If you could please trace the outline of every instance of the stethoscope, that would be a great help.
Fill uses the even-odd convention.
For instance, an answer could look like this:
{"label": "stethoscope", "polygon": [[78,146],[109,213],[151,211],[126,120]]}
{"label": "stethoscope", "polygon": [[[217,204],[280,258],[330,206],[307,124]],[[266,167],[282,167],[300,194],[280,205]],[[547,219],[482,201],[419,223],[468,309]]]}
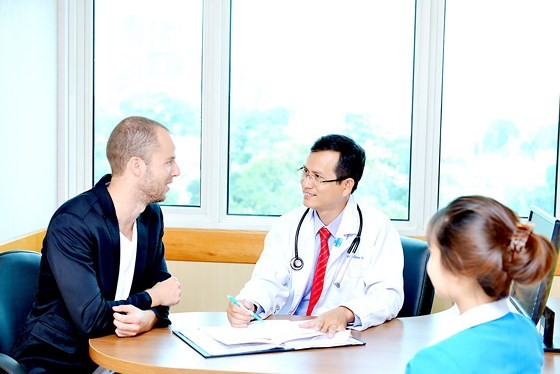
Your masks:
{"label": "stethoscope", "polygon": [[[335,274],[334,283],[337,288],[339,288],[342,280],[351,260],[356,252],[360,242],[363,223],[362,213],[358,205],[356,205],[359,216],[359,227],[357,235],[353,240],[346,252],[346,257],[342,263],[340,263]],[[310,208],[307,208],[303,214],[299,222],[296,230],[294,246],[294,257],[290,260],[290,265],[293,270],[298,271],[302,269],[304,265],[303,260],[299,257],[298,248],[299,233],[303,222]]]}

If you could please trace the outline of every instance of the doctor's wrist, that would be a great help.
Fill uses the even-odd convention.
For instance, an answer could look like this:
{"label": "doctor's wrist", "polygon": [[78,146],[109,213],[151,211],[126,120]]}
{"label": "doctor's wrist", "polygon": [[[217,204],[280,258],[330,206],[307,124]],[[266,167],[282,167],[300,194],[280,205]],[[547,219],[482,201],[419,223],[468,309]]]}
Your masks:
{"label": "doctor's wrist", "polygon": [[344,306],[340,306],[340,308],[342,308],[344,310],[347,324],[352,324],[355,320],[355,315],[353,311],[348,308]]}

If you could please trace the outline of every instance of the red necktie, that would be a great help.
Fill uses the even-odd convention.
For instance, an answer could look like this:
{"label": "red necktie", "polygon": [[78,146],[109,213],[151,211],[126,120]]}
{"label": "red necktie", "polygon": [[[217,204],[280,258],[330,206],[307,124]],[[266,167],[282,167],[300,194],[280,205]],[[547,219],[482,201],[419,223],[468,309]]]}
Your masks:
{"label": "red necktie", "polygon": [[319,231],[320,237],[320,253],[317,262],[316,266],[311,290],[311,294],[307,311],[308,317],[312,312],[321,295],[323,287],[326,268],[329,256],[328,240],[330,233],[326,227],[322,227]]}

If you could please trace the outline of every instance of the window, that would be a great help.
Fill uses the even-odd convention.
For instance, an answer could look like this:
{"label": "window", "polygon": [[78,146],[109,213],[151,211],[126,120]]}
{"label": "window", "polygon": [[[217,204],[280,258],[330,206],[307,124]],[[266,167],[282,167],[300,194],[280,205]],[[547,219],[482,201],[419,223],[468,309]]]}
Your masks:
{"label": "window", "polygon": [[378,206],[392,218],[402,235],[421,235],[434,212],[461,194],[481,194],[492,196],[525,217],[533,204],[553,214],[557,213],[560,59],[560,25],[553,19],[560,11],[557,0],[490,1],[424,0],[321,0],[234,0],[166,1],[94,0],[94,89],[84,88],[85,95],[92,95],[95,140],[94,175],[96,180],[108,171],[104,153],[106,139],[117,122],[129,115],[145,115],[166,124],[175,136],[180,174],[163,206],[167,226],[267,230],[275,217],[302,203],[297,169],[304,163],[310,146],[320,136],[331,132],[349,135],[365,148],[368,159],[364,176],[356,193],[357,199]]}
{"label": "window", "polygon": [[410,171],[412,90],[413,86],[414,19],[415,1],[323,1],[233,0],[231,12],[231,73],[230,82],[228,214],[280,215],[301,204],[302,197],[297,170],[304,163],[313,142],[322,135],[340,133],[351,137],[365,148],[367,157],[366,170],[355,194],[381,207],[394,219],[408,219]]}
{"label": "window", "polygon": [[94,33],[94,182],[110,171],[105,155],[106,142],[112,130],[119,121],[128,116],[135,115],[143,116],[156,120],[168,127],[174,136],[177,160],[182,174],[176,178],[164,204],[171,205],[200,206],[201,135],[202,9],[201,1],[168,0],[156,3],[146,0],[95,0]]}
{"label": "window", "polygon": [[558,165],[560,62],[560,27],[557,20],[560,9],[559,1],[469,1],[447,0],[446,7],[443,92],[442,101],[441,143],[440,206],[457,197],[466,194],[480,194],[493,197],[507,205],[521,215],[527,216],[532,205],[553,213],[555,208]]}

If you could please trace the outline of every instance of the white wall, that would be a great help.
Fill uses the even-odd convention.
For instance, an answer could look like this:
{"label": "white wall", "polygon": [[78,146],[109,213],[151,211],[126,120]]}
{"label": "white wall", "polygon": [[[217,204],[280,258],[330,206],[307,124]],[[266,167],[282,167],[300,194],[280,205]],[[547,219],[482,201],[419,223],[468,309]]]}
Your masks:
{"label": "white wall", "polygon": [[57,0],[0,0],[0,195],[0,243],[46,227],[57,203],[56,188],[57,163],[56,156],[57,104]]}

